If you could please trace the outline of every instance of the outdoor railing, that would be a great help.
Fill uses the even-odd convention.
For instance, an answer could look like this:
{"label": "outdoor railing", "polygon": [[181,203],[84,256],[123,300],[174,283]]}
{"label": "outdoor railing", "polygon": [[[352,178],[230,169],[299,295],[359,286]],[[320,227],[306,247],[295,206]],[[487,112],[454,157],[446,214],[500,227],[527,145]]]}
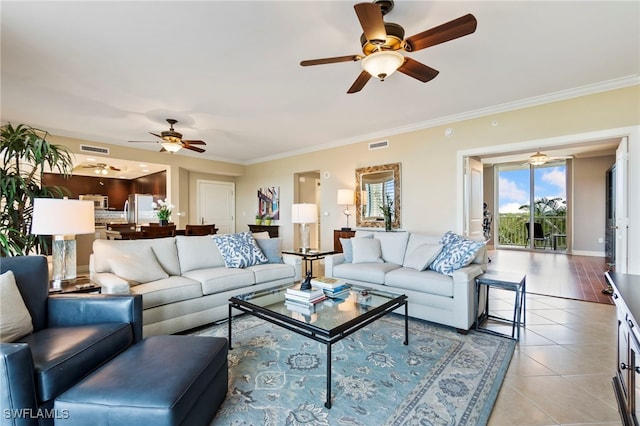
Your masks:
{"label": "outdoor railing", "polygon": [[[499,214],[497,226],[498,226],[497,243],[501,246],[509,246],[526,247],[530,244],[527,240],[528,232],[525,224],[531,220],[528,214],[521,214],[509,213],[507,214]],[[555,235],[556,248],[562,250],[566,250],[566,220],[566,216],[541,216],[534,217],[535,223],[542,223],[543,234],[547,239],[546,244],[547,248],[553,248],[554,236]],[[542,248],[546,242],[543,241],[536,241],[536,247]]]}

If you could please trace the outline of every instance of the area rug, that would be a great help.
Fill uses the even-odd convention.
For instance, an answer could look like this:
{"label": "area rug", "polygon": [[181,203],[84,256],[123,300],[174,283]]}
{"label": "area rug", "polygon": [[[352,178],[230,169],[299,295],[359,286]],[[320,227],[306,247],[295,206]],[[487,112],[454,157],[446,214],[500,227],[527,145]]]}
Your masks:
{"label": "area rug", "polygon": [[[404,345],[404,317],[393,314],[378,320],[332,346],[332,409],[325,408],[326,388],[326,349],[324,345],[246,314],[233,321],[233,349],[229,353],[229,392],[211,425],[218,425],[460,425],[481,425],[487,422],[516,345],[513,340],[472,331],[464,336],[452,329],[415,319],[409,321],[409,346]],[[191,334],[226,337],[228,324],[224,323]]]}

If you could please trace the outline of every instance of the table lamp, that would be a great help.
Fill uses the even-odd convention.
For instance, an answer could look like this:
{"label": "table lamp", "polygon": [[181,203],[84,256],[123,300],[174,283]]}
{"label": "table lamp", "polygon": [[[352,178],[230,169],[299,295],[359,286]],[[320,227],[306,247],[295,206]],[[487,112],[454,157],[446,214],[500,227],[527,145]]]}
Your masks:
{"label": "table lamp", "polygon": [[46,198],[35,198],[34,203],[31,233],[37,235],[52,235],[52,258],[53,268],[52,275],[54,288],[60,288],[62,280],[76,279],[76,244],[75,235],[95,233],[94,202],[87,200],[78,200]]}
{"label": "table lamp", "polygon": [[292,204],[292,223],[297,223],[301,224],[301,251],[306,253],[310,248],[310,228],[309,224],[317,222],[317,208],[316,204]]}
{"label": "table lamp", "polygon": [[343,213],[347,219],[347,226],[342,228],[343,231],[350,231],[351,229],[349,226],[349,217],[351,213],[349,210],[348,206],[353,205],[354,197],[354,191],[349,189],[339,189],[337,195],[337,204],[345,206]]}

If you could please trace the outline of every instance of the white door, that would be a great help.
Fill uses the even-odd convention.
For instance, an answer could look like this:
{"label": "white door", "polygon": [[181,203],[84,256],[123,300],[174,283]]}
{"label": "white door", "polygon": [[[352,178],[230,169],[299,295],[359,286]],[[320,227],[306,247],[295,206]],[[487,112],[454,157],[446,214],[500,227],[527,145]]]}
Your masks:
{"label": "white door", "polygon": [[464,234],[477,239],[483,239],[483,180],[483,166],[481,162],[475,159],[469,157],[465,157],[464,201],[465,227]]}
{"label": "white door", "polygon": [[224,182],[201,180],[197,180],[197,191],[196,210],[198,214],[198,224],[215,224],[218,234],[226,234],[235,232],[235,183],[231,182]]}
{"label": "white door", "polygon": [[628,206],[628,164],[629,158],[627,137],[623,137],[616,151],[616,189],[615,224],[616,222],[615,235],[616,240],[615,247],[615,272],[627,273],[628,269],[628,254],[627,250],[629,221]]}

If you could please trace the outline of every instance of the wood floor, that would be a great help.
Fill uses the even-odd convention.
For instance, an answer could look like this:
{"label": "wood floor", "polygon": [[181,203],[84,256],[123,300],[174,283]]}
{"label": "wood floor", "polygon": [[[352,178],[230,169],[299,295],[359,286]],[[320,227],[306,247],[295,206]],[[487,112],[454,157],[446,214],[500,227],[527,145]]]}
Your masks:
{"label": "wood floor", "polygon": [[525,272],[527,276],[527,293],[544,295],[602,303],[612,304],[611,298],[601,292],[607,285],[603,274],[607,269],[605,259],[601,257],[579,256],[568,255],[563,253],[537,252],[514,250],[492,250],[488,253],[491,260],[488,266],[489,269],[520,272]]}

